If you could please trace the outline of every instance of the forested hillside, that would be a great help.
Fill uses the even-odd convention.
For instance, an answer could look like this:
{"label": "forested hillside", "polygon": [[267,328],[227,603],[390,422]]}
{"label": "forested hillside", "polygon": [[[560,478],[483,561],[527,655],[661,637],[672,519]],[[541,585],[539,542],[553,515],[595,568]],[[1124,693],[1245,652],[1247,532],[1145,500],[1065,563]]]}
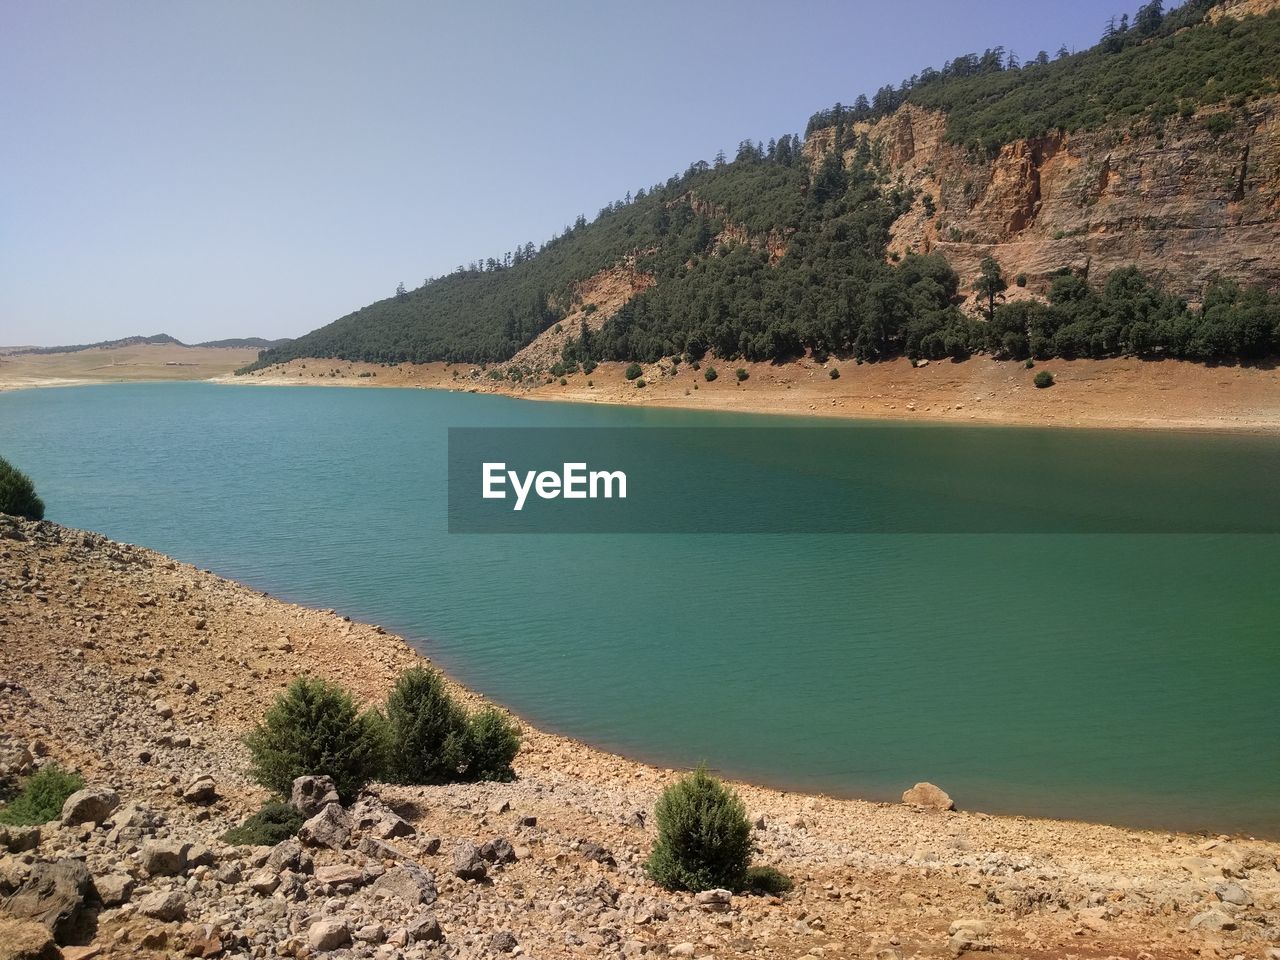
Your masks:
{"label": "forested hillside", "polygon": [[[1043,53],[1023,63],[1001,47],[970,55],[813,116],[803,139],[789,133],[763,143],[744,140],[733,158],[717,157],[607,206],[591,223],[581,216],[559,236],[397,293],[296,340],[264,352],[255,367],[307,356],[376,361],[503,362],[577,307],[576,318],[595,309],[582,300],[585,281],[624,262],[654,279],[596,328],[585,321],[564,349],[564,367],[604,359],[648,361],[678,355],[784,360],[808,351],[872,360],[895,356],[960,357],[979,351],[1014,357],[1149,355],[1195,359],[1250,358],[1280,353],[1280,301],[1268,279],[1276,275],[1267,243],[1280,217],[1280,182],[1272,168],[1280,155],[1275,108],[1280,47],[1280,12],[1264,2],[1262,15],[1220,16],[1225,4],[1194,0],[1169,13],[1155,0],[1107,25],[1100,43],[1084,52]],[[1083,156],[1069,157],[1069,136],[1090,131],[1165,151],[1170,181],[1192,184],[1207,210],[1262,237],[1263,256],[1239,256],[1239,270],[1204,267],[1198,289],[1164,289],[1151,248],[1165,249],[1165,233],[1127,259],[1108,248],[1107,273],[1091,272],[1090,224],[1055,231],[1037,249],[1035,275],[1016,274],[1018,250],[997,247],[1036,219],[1042,203],[1041,165],[1054,156],[1071,160],[1073,175],[1098,181],[1074,202],[1085,214],[1112,201],[1104,194],[1120,163],[1089,139]],[[943,117],[954,171],[903,168],[899,145],[873,133],[909,109]],[[1012,162],[1018,164],[1024,209],[987,241],[970,226]],[[1125,187],[1125,230],[1171,225],[1128,214],[1151,187],[1139,173]],[[921,242],[900,241],[909,220]],[[908,125],[906,156],[916,151]]]}

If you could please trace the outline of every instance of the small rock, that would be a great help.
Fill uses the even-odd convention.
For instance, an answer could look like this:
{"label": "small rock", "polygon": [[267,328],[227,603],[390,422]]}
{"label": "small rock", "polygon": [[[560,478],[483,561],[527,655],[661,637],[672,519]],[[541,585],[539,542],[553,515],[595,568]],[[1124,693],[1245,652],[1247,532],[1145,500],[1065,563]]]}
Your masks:
{"label": "small rock", "polygon": [[173,717],[174,713],[173,709],[167,702],[162,699],[157,699],[152,704],[153,710],[163,719],[169,719]]}
{"label": "small rock", "polygon": [[314,876],[318,882],[332,886],[341,886],[345,885],[358,886],[363,882],[364,876],[360,869],[350,864],[333,864],[316,868]]}
{"label": "small rock", "polygon": [[269,896],[281,885],[281,879],[275,872],[265,869],[256,872],[249,877],[248,886],[255,892],[264,896]]}
{"label": "small rock", "polygon": [[1190,929],[1208,932],[1218,932],[1235,930],[1237,925],[1234,919],[1221,910],[1215,908],[1201,912],[1191,919],[1189,925]]}
{"label": "small rock", "polygon": [[332,777],[326,776],[302,776],[293,781],[290,797],[290,804],[309,818],[321,812],[331,803],[339,803],[340,799]]}
{"label": "small rock", "polygon": [[138,911],[146,916],[166,922],[173,922],[185,918],[187,909],[187,900],[185,895],[177,891],[157,891],[138,901],[137,906]]}
{"label": "small rock", "polygon": [[371,892],[381,892],[396,897],[405,904],[410,906],[431,904],[437,899],[437,892],[434,875],[411,862],[387,871],[371,885]]}
{"label": "small rock", "polygon": [[192,782],[183,792],[182,799],[187,803],[204,805],[211,803],[216,800],[218,796],[215,782],[211,777],[203,776]]}
{"label": "small rock", "polygon": [[191,844],[168,840],[148,840],[143,844],[141,852],[141,865],[149,876],[169,876],[182,874],[188,867],[187,855]]}
{"label": "small rock", "polygon": [[318,951],[328,951],[347,946],[352,942],[351,932],[344,920],[320,920],[312,924],[308,932],[308,940],[312,948]]}
{"label": "small rock", "polygon": [[109,873],[95,879],[95,886],[102,904],[106,907],[118,907],[129,900],[136,882],[128,874],[120,873]]}
{"label": "small rock", "polygon": [[1240,884],[1233,882],[1228,882],[1214,887],[1214,893],[1220,901],[1237,906],[1249,906],[1252,902],[1252,898]]}
{"label": "small rock", "polygon": [[407,929],[409,943],[439,943],[444,941],[445,937],[440,924],[435,916],[428,913],[419,916],[411,922]]}
{"label": "small rock", "polygon": [[308,820],[299,828],[297,836],[304,844],[317,847],[327,847],[334,850],[344,849],[350,843],[352,828],[351,818],[338,803],[329,803],[317,814]]}
{"label": "small rock", "polygon": [[488,862],[505,864],[515,862],[517,858],[514,849],[508,840],[501,836],[482,845],[479,849],[480,856]]}
{"label": "small rock", "polygon": [[580,845],[579,850],[581,854],[589,859],[607,866],[617,866],[616,861],[612,854],[605,848],[593,842],[585,842]]}
{"label": "small rock", "polygon": [[498,953],[511,953],[519,946],[518,941],[514,934],[509,931],[502,930],[494,933],[490,942],[490,946],[493,952]]}
{"label": "small rock", "polygon": [[730,908],[732,900],[732,892],[725,889],[712,889],[696,893],[694,900],[699,908],[708,912],[724,912]]}
{"label": "small rock", "polygon": [[452,858],[454,874],[461,879],[475,881],[483,880],[487,875],[487,868],[485,862],[474,843],[463,841],[454,848]]}

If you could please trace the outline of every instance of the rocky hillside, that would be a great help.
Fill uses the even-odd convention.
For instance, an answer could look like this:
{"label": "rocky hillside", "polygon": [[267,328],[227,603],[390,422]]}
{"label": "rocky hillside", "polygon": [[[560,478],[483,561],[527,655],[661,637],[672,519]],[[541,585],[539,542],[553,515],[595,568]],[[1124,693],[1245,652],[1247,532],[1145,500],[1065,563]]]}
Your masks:
{"label": "rocky hillside", "polygon": [[0,776],[22,775],[53,760],[82,771],[88,784],[41,827],[0,829],[0,957],[273,957],[644,957],[948,957],[973,952],[994,957],[1275,957],[1280,937],[1280,843],[1210,838],[948,811],[949,801],[926,787],[908,792],[916,806],[833,800],[740,786],[756,826],[757,859],[789,873],[797,888],[782,897],[670,894],[648,881],[642,866],[655,834],[650,812],[661,788],[676,776],[527,728],[514,783],[407,788],[375,785],[345,809],[316,781],[300,783],[291,800],[311,818],[295,838],[271,847],[232,846],[218,838],[258,807],[264,792],[246,778],[242,734],[290,679],[305,672],[343,682],[365,702],[379,699],[417,654],[379,628],[281,602],[152,552],[54,525],[0,518],[0,730]]}
{"label": "rocky hillside", "polygon": [[[1280,96],[1280,0],[1188,0],[1169,11],[1153,0],[1112,25],[1094,47],[1020,60],[1001,46],[963,56],[811,117],[804,140],[789,134],[764,142],[742,141],[734,158],[718,156],[606,206],[592,222],[580,215],[562,234],[468,266],[350,314],[294,342],[264,352],[252,370],[312,357],[392,364],[406,362],[509,363],[516,378],[551,368],[557,377],[600,361],[649,362],[675,356],[780,361],[833,354],[865,362],[892,358],[963,359],[978,352],[1017,359],[1131,356],[1249,362],[1280,353]],[[987,295],[974,286],[987,258]],[[1008,301],[1024,305],[997,318],[997,307]]]}
{"label": "rocky hillside", "polygon": [[[1007,143],[991,161],[948,140],[946,115],[907,104],[888,117],[856,128],[869,137],[885,176],[920,190],[915,203],[892,226],[891,254],[940,252],[968,284],[977,277],[982,258],[993,255],[1010,278],[1025,273],[1030,291],[1047,294],[1051,279],[1065,268],[1081,275],[1099,277],[1134,264],[1181,296],[1197,299],[1211,280],[1224,277],[1273,289],[1280,284],[1280,98],[1272,96],[1251,103],[1241,110],[1218,108],[1168,120],[1161,132],[1108,129]],[[812,136],[805,147],[817,161],[830,147],[834,131],[828,127]],[[1216,136],[1211,130],[1213,117],[1227,118],[1230,128]]]}

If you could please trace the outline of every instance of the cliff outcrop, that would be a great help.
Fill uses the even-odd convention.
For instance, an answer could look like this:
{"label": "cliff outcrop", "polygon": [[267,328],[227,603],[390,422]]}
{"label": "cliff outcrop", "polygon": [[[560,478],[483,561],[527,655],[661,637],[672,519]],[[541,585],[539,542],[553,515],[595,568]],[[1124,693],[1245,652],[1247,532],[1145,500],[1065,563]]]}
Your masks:
{"label": "cliff outcrop", "polygon": [[[1031,291],[1043,291],[1054,273],[1065,268],[1096,278],[1133,263],[1188,299],[1196,300],[1208,282],[1219,277],[1280,289],[1280,126],[1280,98],[1272,96],[1235,108],[1213,108],[1169,119],[1161,129],[1111,127],[1078,134],[1059,134],[1008,143],[993,160],[946,140],[946,115],[908,105],[879,121],[854,128],[869,139],[873,160],[889,184],[901,183],[919,190],[911,209],[894,224],[889,254],[941,252],[969,284],[984,256],[993,255],[1009,278],[1025,273]],[[815,158],[831,148],[833,130],[816,131],[805,148]]]}

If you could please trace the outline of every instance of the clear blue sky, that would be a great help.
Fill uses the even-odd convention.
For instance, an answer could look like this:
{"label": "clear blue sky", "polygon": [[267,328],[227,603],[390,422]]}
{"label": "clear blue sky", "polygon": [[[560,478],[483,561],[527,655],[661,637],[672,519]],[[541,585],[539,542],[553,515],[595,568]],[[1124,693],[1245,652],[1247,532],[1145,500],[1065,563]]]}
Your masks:
{"label": "clear blue sky", "polygon": [[0,344],[84,342],[141,333],[168,332],[184,340],[301,334],[395,290],[530,240],[538,243],[583,214],[750,138],[801,132],[810,113],[961,54],[999,44],[1026,56],[1093,43],[1122,0],[867,3],[658,0],[626,5],[598,0],[442,3],[410,2],[82,2],[6,0],[0,11]]}

